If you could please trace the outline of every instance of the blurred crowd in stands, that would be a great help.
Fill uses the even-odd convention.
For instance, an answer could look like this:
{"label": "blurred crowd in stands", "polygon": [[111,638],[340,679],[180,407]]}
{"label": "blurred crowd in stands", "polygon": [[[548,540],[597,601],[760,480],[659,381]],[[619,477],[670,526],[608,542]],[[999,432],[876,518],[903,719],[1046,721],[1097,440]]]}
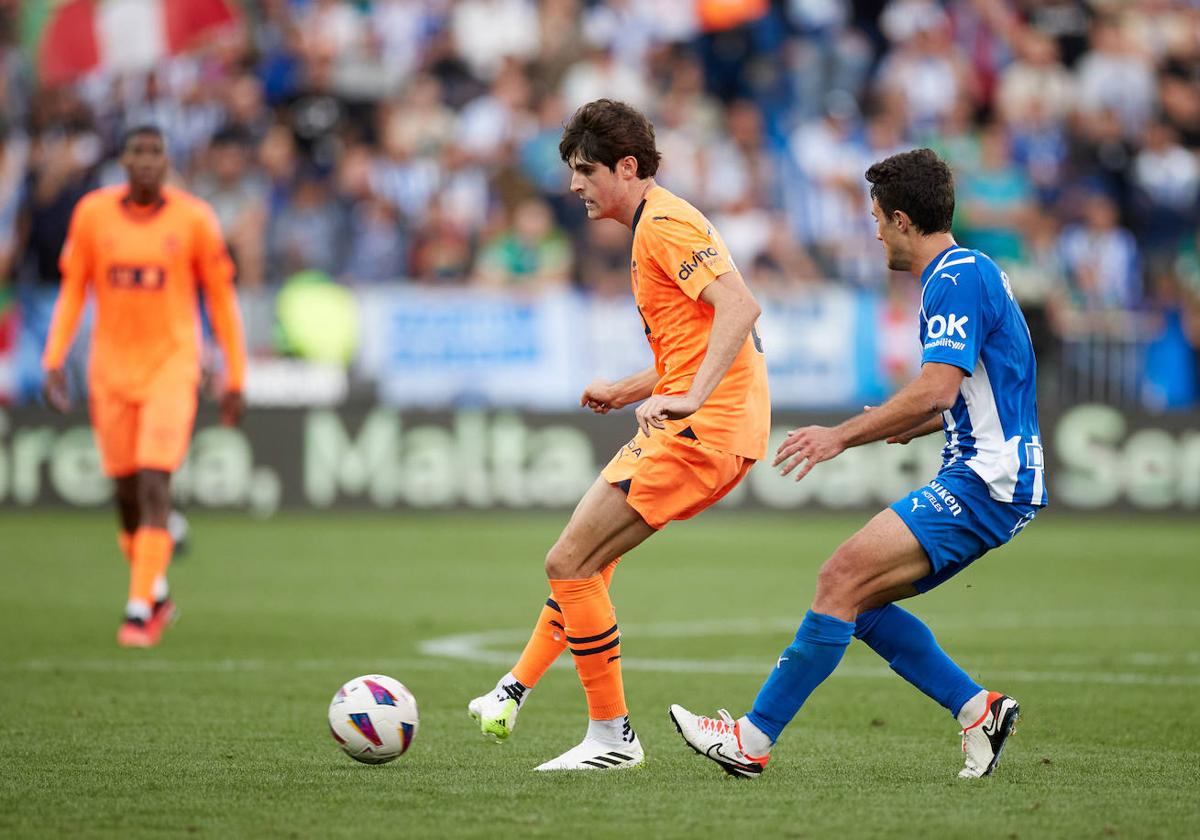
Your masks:
{"label": "blurred crowd in stands", "polygon": [[[245,24],[143,74],[96,73],[66,87],[40,88],[17,35],[17,2],[0,3],[0,282],[18,291],[27,324],[45,322],[58,278],[56,263],[72,205],[87,189],[122,178],[114,153],[123,128],[148,121],[164,128],[179,181],[214,205],[236,259],[242,289],[273,288],[301,270],[316,269],[351,286],[389,281],[529,289],[568,285],[604,296],[628,294],[628,231],[614,223],[588,224],[556,151],[563,122],[578,105],[601,96],[626,100],[652,117],[664,160],[658,181],[701,207],[721,230],[752,287],[764,294],[802,294],[811,283],[851,284],[882,296],[885,327],[915,342],[915,283],[884,270],[862,175],[872,161],[919,144],[933,147],[952,164],[958,182],[955,233],[963,244],[986,251],[1005,268],[1025,309],[1047,378],[1075,381],[1136,366],[1135,400],[1160,408],[1197,403],[1196,347],[1200,342],[1200,5],[1192,0],[945,0],[653,0],[264,0],[241,5]],[[913,354],[897,353],[897,378],[908,372]]]}

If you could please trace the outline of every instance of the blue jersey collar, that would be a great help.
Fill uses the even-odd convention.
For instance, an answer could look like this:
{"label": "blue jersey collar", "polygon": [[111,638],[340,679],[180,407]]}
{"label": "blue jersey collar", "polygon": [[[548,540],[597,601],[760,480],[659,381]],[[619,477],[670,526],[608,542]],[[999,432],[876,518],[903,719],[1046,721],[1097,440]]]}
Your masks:
{"label": "blue jersey collar", "polygon": [[940,264],[947,253],[953,250],[963,249],[961,245],[956,243],[949,246],[935,256],[922,271],[920,281],[923,287],[932,274],[935,267]]}

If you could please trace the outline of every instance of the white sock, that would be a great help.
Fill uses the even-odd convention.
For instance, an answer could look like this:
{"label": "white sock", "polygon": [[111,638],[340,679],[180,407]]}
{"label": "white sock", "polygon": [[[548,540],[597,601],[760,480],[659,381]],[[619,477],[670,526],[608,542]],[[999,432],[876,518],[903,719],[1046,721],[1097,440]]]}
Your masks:
{"label": "white sock", "polygon": [[589,720],[587,736],[605,743],[617,744],[632,743],[635,737],[628,715],[606,720]]}
{"label": "white sock", "polygon": [[756,757],[762,757],[768,755],[773,744],[770,738],[753,724],[748,717],[744,716],[738,719],[739,733],[743,751],[749,755]]}
{"label": "white sock", "polygon": [[982,690],[966,702],[958,712],[957,719],[960,725],[964,729],[974,724],[981,719],[987,710],[986,702],[988,694],[987,690]]}
{"label": "white sock", "polygon": [[516,700],[519,709],[532,691],[532,687],[526,686],[519,682],[510,671],[499,680],[494,690],[496,698],[502,701],[510,698]]}
{"label": "white sock", "polygon": [[138,600],[128,600],[125,611],[126,617],[130,619],[139,619],[146,621],[151,617],[152,611],[151,605],[147,602]]}
{"label": "white sock", "polygon": [[156,603],[160,602],[166,599],[169,593],[169,589],[165,575],[157,577],[153,585],[152,596]]}

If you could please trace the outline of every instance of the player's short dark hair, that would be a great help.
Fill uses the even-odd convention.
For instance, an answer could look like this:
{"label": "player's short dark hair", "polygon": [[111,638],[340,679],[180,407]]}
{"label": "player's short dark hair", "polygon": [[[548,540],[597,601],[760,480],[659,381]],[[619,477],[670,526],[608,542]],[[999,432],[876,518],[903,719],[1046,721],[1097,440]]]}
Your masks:
{"label": "player's short dark hair", "polygon": [[123,133],[121,137],[119,148],[122,153],[127,149],[128,145],[135,137],[144,136],[153,136],[158,137],[166,146],[166,140],[164,132],[157,125],[147,123],[136,125],[126,129]]}
{"label": "player's short dark hair", "polygon": [[897,209],[905,213],[923,234],[946,232],[951,229],[955,205],[954,183],[951,169],[931,149],[922,148],[897,154],[876,163],[867,170],[865,177],[871,185],[870,193],[887,216]]}
{"label": "player's short dark hair", "polygon": [[618,161],[627,156],[636,158],[640,179],[655,176],[662,156],[656,148],[654,128],[648,119],[638,111],[625,103],[608,99],[599,99],[580,107],[566,125],[559,147],[561,159],[569,165],[575,160],[604,164],[613,172]]}

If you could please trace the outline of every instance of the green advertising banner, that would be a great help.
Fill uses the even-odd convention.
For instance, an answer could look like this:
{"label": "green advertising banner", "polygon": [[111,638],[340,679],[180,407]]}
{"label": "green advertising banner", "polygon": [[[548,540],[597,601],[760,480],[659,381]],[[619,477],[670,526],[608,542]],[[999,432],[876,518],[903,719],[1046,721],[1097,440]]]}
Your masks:
{"label": "green advertising banner", "polygon": [[[266,517],[281,509],[570,509],[612,454],[633,435],[633,416],[470,410],[437,412],[403,411],[376,406],[251,411],[239,430],[219,426],[213,412],[201,412],[186,465],[175,477],[172,490],[182,507],[238,509]],[[1089,404],[1041,413],[1052,508],[1083,511],[1136,510],[1195,515],[1200,509],[1200,417],[1190,415],[1151,416],[1125,413],[1109,406]],[[0,411],[0,508],[9,511],[42,506],[94,507],[109,504],[113,488],[101,471],[85,415],[62,417],[38,410]],[[783,478],[763,464],[721,505],[729,508],[867,510],[880,508],[931,478],[940,464],[941,435],[932,435],[905,446],[874,444],[853,449],[817,467],[802,483]],[[787,413],[775,416],[772,448],[795,426],[840,420],[836,416]]]}

